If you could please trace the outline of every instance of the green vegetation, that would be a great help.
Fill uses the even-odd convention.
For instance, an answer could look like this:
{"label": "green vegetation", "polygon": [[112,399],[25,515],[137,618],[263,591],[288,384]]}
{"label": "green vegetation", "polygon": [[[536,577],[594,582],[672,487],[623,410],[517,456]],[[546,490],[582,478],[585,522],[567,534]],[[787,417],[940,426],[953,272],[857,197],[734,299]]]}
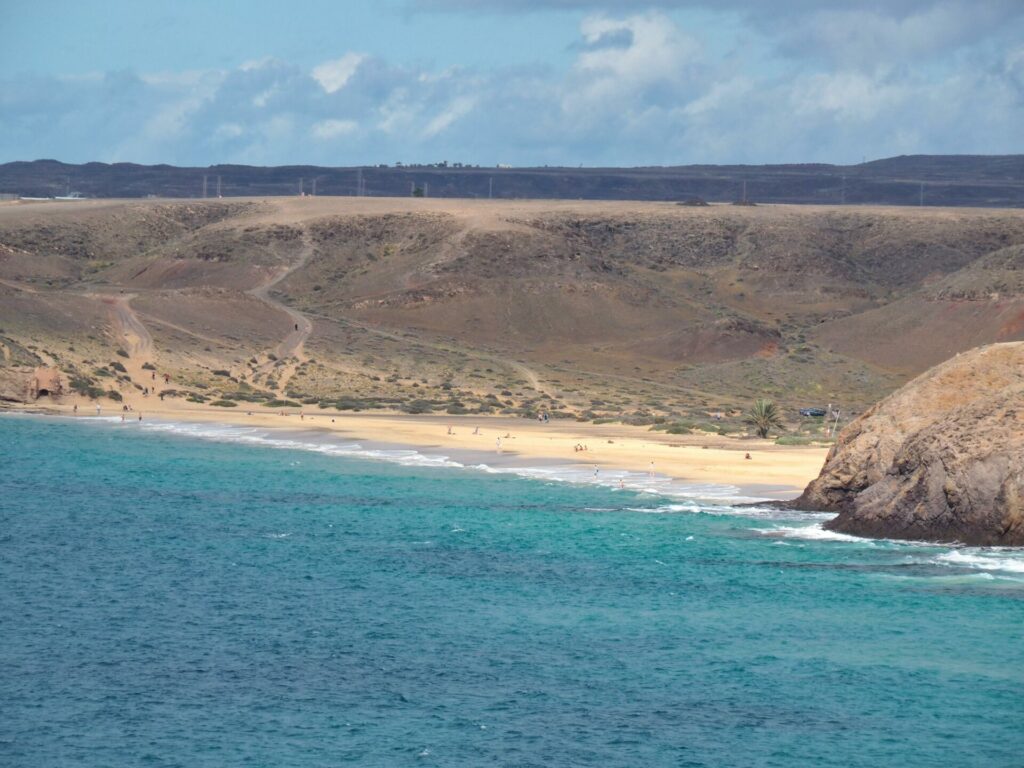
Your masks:
{"label": "green vegetation", "polygon": [[282,408],[286,407],[293,408],[291,407],[297,408],[301,407],[300,403],[289,400],[274,399],[265,403],[266,407],[273,408]]}
{"label": "green vegetation", "polygon": [[129,353],[123,349],[120,348],[116,350],[116,354],[121,357],[128,358],[129,357]]}
{"label": "green vegetation", "polygon": [[71,376],[69,383],[70,389],[78,394],[93,399],[101,398],[105,393],[103,389],[94,385],[94,380],[87,377],[77,376]]}
{"label": "green vegetation", "polygon": [[413,414],[431,413],[433,410],[433,404],[427,400],[417,399],[401,406],[401,410],[406,413]]}
{"label": "green vegetation", "polygon": [[769,400],[758,398],[747,413],[746,422],[754,427],[756,434],[762,438],[767,438],[771,430],[782,426],[781,417],[775,404]]}
{"label": "green vegetation", "polygon": [[151,363],[147,362],[142,364],[141,368],[144,370],[155,371],[156,367]]}
{"label": "green vegetation", "polygon": [[110,368],[121,373],[128,373],[124,365],[118,361],[114,361],[108,364]]}
{"label": "green vegetation", "polygon": [[791,435],[782,435],[775,440],[777,445],[810,445],[818,443],[834,443],[834,439],[825,437],[821,435],[817,436]]}
{"label": "green vegetation", "polygon": [[210,403],[211,406],[224,407],[237,407],[238,403],[232,400],[218,399]]}

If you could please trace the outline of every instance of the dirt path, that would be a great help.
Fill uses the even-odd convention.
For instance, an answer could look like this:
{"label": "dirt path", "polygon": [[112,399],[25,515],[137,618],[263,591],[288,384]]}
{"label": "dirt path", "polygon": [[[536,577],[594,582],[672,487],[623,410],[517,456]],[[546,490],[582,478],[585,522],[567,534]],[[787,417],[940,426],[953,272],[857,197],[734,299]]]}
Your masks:
{"label": "dirt path", "polygon": [[32,294],[39,293],[36,289],[26,285],[13,281],[4,279],[0,279],[0,284],[21,292]]}
{"label": "dirt path", "polygon": [[262,301],[266,304],[287,314],[291,320],[293,328],[275,348],[273,354],[276,360],[270,358],[258,365],[256,370],[258,374],[268,375],[275,367],[276,361],[287,361],[277,370],[276,387],[278,392],[284,392],[288,382],[294,374],[299,364],[305,359],[304,344],[312,332],[312,322],[302,313],[271,296],[270,291],[287,277],[307,264],[313,253],[313,247],[308,238],[308,234],[303,232],[303,247],[297,260],[292,264],[279,270],[267,283],[247,292],[252,296]]}
{"label": "dirt path", "polygon": [[153,353],[153,344],[151,335],[130,306],[130,301],[133,296],[123,296],[114,298],[108,301],[104,300],[111,308],[115,327],[125,339],[127,350],[131,359],[140,358],[142,362],[148,362]]}
{"label": "dirt path", "polygon": [[224,339],[205,335],[158,317],[135,311],[136,317],[140,319],[145,318],[145,322],[151,325],[156,325],[171,329],[199,340],[212,344],[220,345],[224,343]]}
{"label": "dirt path", "polygon": [[134,295],[112,296],[95,296],[108,307],[114,332],[123,339],[124,350],[129,356],[122,362],[130,379],[139,386],[146,387],[153,386],[154,377],[152,372],[142,368],[146,364],[152,364],[154,349],[152,338],[145,325],[141,322],[129,303]]}
{"label": "dirt path", "polygon": [[559,399],[557,395],[549,390],[544,386],[536,372],[524,363],[504,358],[494,358],[497,360],[509,366],[527,380],[530,387],[537,392],[554,399]]}

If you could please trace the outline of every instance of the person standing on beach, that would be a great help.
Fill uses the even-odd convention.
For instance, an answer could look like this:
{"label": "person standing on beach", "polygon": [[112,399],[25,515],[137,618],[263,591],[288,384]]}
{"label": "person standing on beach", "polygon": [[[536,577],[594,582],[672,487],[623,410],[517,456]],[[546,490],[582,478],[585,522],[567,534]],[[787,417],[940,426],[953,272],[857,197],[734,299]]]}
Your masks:
{"label": "person standing on beach", "polygon": [[502,439],[500,436],[496,438],[496,449],[499,454],[502,452]]}
{"label": "person standing on beach", "polygon": [[99,416],[101,412],[101,407],[98,403],[95,407],[96,409],[96,415]]}
{"label": "person standing on beach", "polygon": [[78,410],[78,406],[79,405],[75,404],[73,406],[73,414],[76,415],[77,415]]}

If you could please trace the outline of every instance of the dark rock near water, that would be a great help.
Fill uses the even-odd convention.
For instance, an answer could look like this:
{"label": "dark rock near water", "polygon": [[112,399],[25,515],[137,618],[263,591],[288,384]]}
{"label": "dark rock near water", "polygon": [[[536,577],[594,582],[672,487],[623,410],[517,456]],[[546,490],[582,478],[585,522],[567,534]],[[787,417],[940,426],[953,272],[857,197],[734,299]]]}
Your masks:
{"label": "dark rock near water", "polygon": [[821,472],[793,504],[797,509],[839,512],[825,527],[853,535],[986,545],[1024,545],[1024,343],[1015,342],[982,347],[960,355],[924,373],[864,413],[842,431]]}

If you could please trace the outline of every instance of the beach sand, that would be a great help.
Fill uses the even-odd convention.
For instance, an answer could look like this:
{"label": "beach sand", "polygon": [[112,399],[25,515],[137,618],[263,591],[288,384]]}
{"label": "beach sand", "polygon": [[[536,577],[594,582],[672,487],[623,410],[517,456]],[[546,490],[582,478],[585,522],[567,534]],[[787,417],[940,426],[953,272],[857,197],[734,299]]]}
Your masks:
{"label": "beach sand", "polygon": [[[570,463],[663,476],[691,483],[728,485],[741,489],[743,495],[766,499],[794,499],[821,469],[828,449],[822,446],[779,446],[768,440],[726,437],[712,434],[674,435],[651,431],[647,427],[554,420],[546,424],[527,419],[484,415],[411,415],[399,413],[362,413],[325,411],[317,408],[274,410],[258,407],[219,408],[178,401],[139,397],[132,403],[133,411],[126,416],[135,421],[141,413],[143,419],[252,426],[272,429],[329,431],[343,438],[411,448],[430,454],[458,453],[486,458],[489,464],[505,463],[534,464]],[[21,409],[71,415],[75,399],[66,397],[62,404],[39,404]],[[85,400],[78,401],[78,418],[95,417],[95,403]],[[103,405],[103,416],[120,416],[122,405],[110,402]]]}

